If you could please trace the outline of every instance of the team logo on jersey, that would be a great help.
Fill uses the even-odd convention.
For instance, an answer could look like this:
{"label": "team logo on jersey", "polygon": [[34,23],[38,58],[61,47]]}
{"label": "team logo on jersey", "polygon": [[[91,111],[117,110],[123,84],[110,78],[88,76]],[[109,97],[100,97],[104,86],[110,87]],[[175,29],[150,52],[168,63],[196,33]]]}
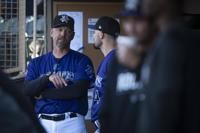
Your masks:
{"label": "team logo on jersey", "polygon": [[136,76],[135,74],[130,72],[125,72],[127,73],[122,73],[118,75],[117,80],[117,92],[123,92],[131,90],[135,90],[139,88],[140,84],[140,83],[136,81]]}
{"label": "team logo on jersey", "polygon": [[102,82],[103,78],[98,75],[97,76],[95,82],[95,86],[99,88],[103,87],[102,86]]}
{"label": "team logo on jersey", "polygon": [[75,76],[76,75],[72,72],[68,71],[60,71],[56,72],[56,74],[62,77],[66,80],[73,80]]}
{"label": "team logo on jersey", "polygon": [[53,72],[53,73],[49,71],[50,72],[48,72],[45,74],[40,75],[40,77],[45,76],[43,75],[55,74],[60,75],[58,76],[62,77],[66,80],[73,80],[75,76],[76,75],[72,72],[68,71],[61,71]]}

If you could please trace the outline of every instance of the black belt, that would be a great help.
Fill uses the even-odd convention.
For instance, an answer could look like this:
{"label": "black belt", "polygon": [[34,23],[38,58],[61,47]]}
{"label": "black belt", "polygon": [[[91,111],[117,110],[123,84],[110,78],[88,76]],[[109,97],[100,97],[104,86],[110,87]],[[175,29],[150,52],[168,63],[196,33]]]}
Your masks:
{"label": "black belt", "polygon": [[[66,119],[66,118],[65,114],[60,114],[52,116],[44,114],[42,114],[39,116],[43,119],[55,121],[61,121]],[[77,114],[75,113],[70,113],[69,116],[69,118],[72,118],[77,117]]]}

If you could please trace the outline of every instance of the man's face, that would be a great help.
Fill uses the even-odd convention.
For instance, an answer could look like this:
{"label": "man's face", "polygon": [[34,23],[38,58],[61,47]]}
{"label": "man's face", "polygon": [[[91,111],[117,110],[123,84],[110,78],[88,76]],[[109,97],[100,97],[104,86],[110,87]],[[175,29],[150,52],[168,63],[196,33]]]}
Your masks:
{"label": "man's face", "polygon": [[125,35],[129,36],[133,36],[137,38],[138,40],[139,41],[145,39],[146,39],[149,28],[148,27],[148,23],[146,19],[139,17],[126,17],[128,18],[124,18],[123,22],[122,20],[122,24],[125,34]]}
{"label": "man's face", "polygon": [[53,40],[54,47],[63,48],[69,47],[70,43],[74,36],[74,32],[72,31],[67,27],[59,27],[57,28],[52,28],[51,31],[51,36]]}
{"label": "man's face", "polygon": [[94,33],[93,38],[94,36],[94,45],[93,45],[95,49],[100,49],[100,48],[102,44],[101,38],[103,37],[103,33],[101,31],[97,30],[95,30]]}
{"label": "man's face", "polygon": [[[124,33],[127,37],[131,38],[131,37],[135,38],[136,41],[134,42],[133,40],[133,45],[132,47],[124,45],[123,46],[123,41],[122,44],[118,44],[118,54],[117,52],[119,62],[124,65],[127,66],[133,65],[133,64],[137,65],[138,62],[134,62],[141,58],[139,57],[141,49],[140,46],[144,45],[150,36],[149,32],[150,28],[149,27],[148,22],[145,18],[139,17],[127,17],[122,20],[122,27],[124,31]],[[143,42],[144,44],[142,44]]]}

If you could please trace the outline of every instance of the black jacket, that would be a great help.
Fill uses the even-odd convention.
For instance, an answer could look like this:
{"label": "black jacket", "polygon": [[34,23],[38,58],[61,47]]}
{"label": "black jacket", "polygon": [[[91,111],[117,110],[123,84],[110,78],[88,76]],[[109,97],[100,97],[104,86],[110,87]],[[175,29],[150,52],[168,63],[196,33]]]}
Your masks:
{"label": "black jacket", "polygon": [[106,83],[105,92],[105,97],[103,102],[102,109],[100,115],[101,132],[104,133],[135,133],[137,124],[138,116],[140,109],[143,93],[141,89],[140,91],[140,82],[139,84],[140,74],[139,75],[140,70],[138,66],[138,69],[130,69],[123,66],[119,64],[115,58],[112,62],[111,64],[110,71],[109,71]]}
{"label": "black jacket", "polygon": [[200,36],[197,32],[184,28],[179,25],[173,25],[165,32],[160,34],[157,39],[155,45],[148,55],[144,64],[143,69],[149,70],[149,74],[144,79],[146,90],[146,98],[143,107],[141,108],[139,124],[138,129],[136,133],[175,133],[179,132],[184,133],[200,133],[200,127],[199,125],[200,121],[200,100],[199,96],[200,92],[200,77],[199,79],[200,71],[200,67],[199,63],[200,51],[199,47],[200,39],[199,41]]}
{"label": "black jacket", "polygon": [[[7,75],[0,71],[0,84],[2,100],[1,101],[1,111],[0,116],[1,114],[0,130],[5,133],[7,132],[11,133],[20,132],[24,133],[36,131],[38,133],[45,133],[45,131],[40,124],[34,113],[34,109],[33,108],[26,97],[23,94],[23,87],[19,85],[13,81],[8,78]],[[7,104],[7,108],[6,106]]]}

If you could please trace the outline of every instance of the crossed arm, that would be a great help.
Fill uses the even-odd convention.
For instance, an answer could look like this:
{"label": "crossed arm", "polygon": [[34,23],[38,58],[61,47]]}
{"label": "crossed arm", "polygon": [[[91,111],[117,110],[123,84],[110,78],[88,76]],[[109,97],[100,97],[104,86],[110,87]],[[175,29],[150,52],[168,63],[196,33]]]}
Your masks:
{"label": "crossed arm", "polygon": [[[25,93],[30,96],[35,97],[40,96],[40,98],[49,99],[72,99],[81,97],[86,95],[87,93],[87,89],[88,89],[90,85],[90,81],[88,80],[75,80],[72,85],[68,85],[66,81],[61,77],[55,74],[54,74],[50,76],[44,76],[34,80],[29,81],[25,81]],[[51,82],[54,84],[55,88],[48,88],[47,90],[47,85],[50,81]]]}

